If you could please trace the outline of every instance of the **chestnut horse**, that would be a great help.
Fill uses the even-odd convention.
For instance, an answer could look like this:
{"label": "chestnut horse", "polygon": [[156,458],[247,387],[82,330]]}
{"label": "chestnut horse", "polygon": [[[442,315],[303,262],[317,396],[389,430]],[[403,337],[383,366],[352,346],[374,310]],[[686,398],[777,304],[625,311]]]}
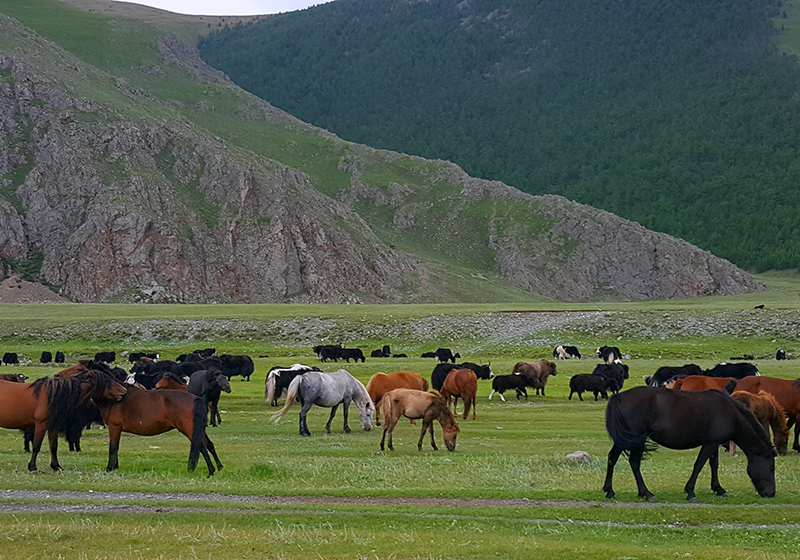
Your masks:
{"label": "chestnut horse", "polygon": [[166,372],[162,378],[156,383],[155,388],[162,390],[167,389],[178,390],[188,392],[188,383],[190,378],[187,376],[183,376],[170,372]]}
{"label": "chestnut horse", "polygon": [[62,470],[57,457],[58,437],[59,433],[68,433],[76,422],[81,422],[80,415],[76,415],[76,410],[83,408],[88,399],[104,399],[116,401],[123,398],[127,389],[103,371],[88,370],[72,377],[64,378],[41,378],[32,383],[17,383],[6,381],[0,381],[0,427],[26,430],[34,428],[32,452],[28,465],[29,472],[37,472],[37,458],[46,432],[48,436],[51,456],[50,466],[54,471]]}
{"label": "chestnut horse", "polygon": [[447,401],[449,407],[453,398],[453,412],[455,413],[459,396],[464,402],[463,420],[467,418],[470,408],[470,404],[473,408],[473,420],[476,419],[476,413],[477,377],[474,371],[470,369],[457,369],[450,372],[445,379],[440,393]]}
{"label": "chestnut horse", "polygon": [[[774,444],[778,454],[786,456],[789,434],[789,429],[786,422],[784,410],[771,394],[761,390],[757,395],[744,391],[734,391],[732,397],[741,402],[750,409],[761,423],[768,435],[771,426]],[[731,443],[730,453],[735,455],[735,445]]]}
{"label": "chestnut horse", "polygon": [[787,425],[790,429],[794,425],[794,435],[793,450],[800,452],[800,445],[798,441],[800,426],[800,380],[788,380],[764,376],[750,376],[742,379],[737,382],[735,390],[757,394],[762,390],[772,395],[783,409],[787,419]]}
{"label": "chestnut horse", "polygon": [[456,444],[456,438],[460,431],[452,411],[443,396],[430,392],[404,388],[398,388],[386,393],[381,402],[381,406],[384,410],[386,420],[380,446],[383,451],[387,432],[389,436],[388,446],[390,450],[394,451],[392,440],[393,431],[400,417],[404,416],[410,419],[423,419],[422,426],[417,450],[421,451],[423,439],[426,431],[430,432],[432,448],[438,450],[434,438],[433,420],[438,420],[442,428],[445,445],[449,451],[454,451]]}
{"label": "chestnut horse", "polygon": [[366,387],[368,393],[376,408],[376,425],[381,425],[380,408],[379,404],[386,393],[394,389],[403,388],[414,389],[424,391],[428,391],[428,382],[421,375],[408,371],[401,371],[387,374],[381,372],[377,373],[371,377]]}
{"label": "chestnut horse", "polygon": [[215,470],[208,453],[213,456],[218,468],[222,470],[222,465],[217,455],[213,444],[206,434],[207,418],[207,407],[203,399],[183,391],[173,390],[147,390],[129,386],[127,396],[119,402],[109,399],[94,399],[108,428],[109,438],[109,460],[106,470],[111,471],[119,467],[118,454],[121,431],[144,436],[158,435],[176,428],[191,441],[188,467],[191,472],[195,469],[201,452],[207,464],[209,476],[213,475]]}
{"label": "chestnut horse", "polygon": [[725,392],[732,392],[735,385],[736,380],[731,377],[718,378],[701,375],[693,375],[672,380],[664,384],[665,388],[687,391],[703,391],[713,389],[726,390],[728,387],[730,390]]}

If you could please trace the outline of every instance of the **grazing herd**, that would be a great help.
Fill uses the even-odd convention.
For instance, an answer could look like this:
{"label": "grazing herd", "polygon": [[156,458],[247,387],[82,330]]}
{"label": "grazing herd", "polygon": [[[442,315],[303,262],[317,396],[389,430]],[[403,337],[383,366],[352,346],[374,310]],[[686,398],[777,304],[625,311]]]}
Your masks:
{"label": "grazing herd", "polygon": [[[787,453],[790,428],[794,426],[793,450],[800,452],[800,382],[762,376],[753,363],[724,363],[705,370],[694,364],[661,367],[640,386],[621,392],[630,371],[618,347],[602,346],[594,352],[600,361],[591,372],[570,376],[568,401],[576,394],[581,402],[585,393],[608,400],[605,425],[612,442],[603,490],[608,498],[616,497],[612,484],[614,468],[623,452],[628,458],[641,498],[656,500],[642,479],[640,461],[653,444],[675,449],[701,448],[685,489],[688,499],[694,501],[697,476],[707,461],[711,467],[711,489],[720,496],[727,495],[718,478],[719,446],[741,450],[747,458],[747,472],[760,496],[775,496],[774,456]],[[115,366],[116,352],[98,352],[92,360],[84,360],[53,375],[28,383],[24,374],[0,374],[0,427],[21,430],[32,453],[27,467],[35,473],[37,456],[47,434],[53,470],[60,470],[57,454],[59,433],[65,436],[72,450],[80,451],[80,433],[92,422],[108,426],[109,444],[108,472],[119,467],[118,451],[122,432],[148,436],[175,429],[190,439],[189,470],[194,470],[202,454],[210,476],[222,465],[206,429],[222,421],[218,406],[222,392],[231,393],[231,377],[249,381],[255,366],[250,356],[216,355],[216,349],[207,348],[162,361],[156,353],[129,353],[130,372]],[[423,355],[437,360],[429,381],[411,371],[373,374],[366,386],[346,371],[322,372],[319,367],[300,364],[271,368],[265,378],[265,398],[274,408],[285,393],[285,404],[272,417],[277,422],[288,413],[296,400],[300,404],[299,435],[311,437],[306,414],[315,405],[332,409],[325,428],[327,433],[341,404],[344,433],[351,431],[348,421],[351,403],[356,408],[359,422],[365,431],[384,422],[380,448],[393,450],[392,434],[401,417],[422,421],[418,451],[427,432],[436,451],[433,422],[439,421],[447,450],[454,451],[460,430],[455,418],[459,398],[463,403],[463,420],[475,420],[479,380],[491,380],[490,401],[496,392],[505,403],[504,392],[513,390],[517,399],[528,398],[527,388],[544,397],[549,378],[558,374],[556,363],[546,359],[516,362],[509,375],[494,375],[490,364],[456,363],[461,354],[444,347]],[[318,345],[312,349],[320,361],[366,361],[362,350],[338,345]],[[583,359],[576,346],[560,345],[553,350],[554,360]],[[387,345],[370,353],[371,358],[398,358]],[[2,363],[19,363],[19,355],[6,352]],[[51,352],[42,352],[41,364],[53,361]],[[56,363],[64,363],[64,353],[56,352]],[[780,350],[775,359],[785,359]]]}

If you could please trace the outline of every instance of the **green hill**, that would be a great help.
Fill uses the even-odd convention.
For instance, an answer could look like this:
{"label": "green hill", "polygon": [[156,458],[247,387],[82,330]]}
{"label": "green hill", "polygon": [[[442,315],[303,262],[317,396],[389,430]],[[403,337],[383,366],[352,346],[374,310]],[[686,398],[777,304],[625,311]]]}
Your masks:
{"label": "green hill", "polygon": [[776,24],[793,34],[794,8],[775,0],[597,0],[589,3],[553,0],[380,0],[339,0],[319,7],[217,31],[198,43],[202,57],[244,88],[296,116],[353,141],[427,157],[453,160],[474,176],[500,180],[533,194],[555,193],[609,211],[689,241],[743,266],[758,270],[800,267],[800,191],[797,187],[800,138],[800,70],[796,58],[776,49]]}

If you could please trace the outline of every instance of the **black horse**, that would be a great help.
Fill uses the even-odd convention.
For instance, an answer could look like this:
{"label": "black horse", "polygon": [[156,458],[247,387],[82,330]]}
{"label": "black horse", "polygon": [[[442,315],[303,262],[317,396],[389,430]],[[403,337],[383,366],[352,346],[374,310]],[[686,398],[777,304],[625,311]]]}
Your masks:
{"label": "black horse", "polygon": [[711,489],[719,496],[728,495],[718,481],[718,449],[721,444],[732,440],[741,447],[748,460],[747,472],[761,497],[775,497],[774,451],[768,437],[754,415],[745,407],[723,392],[715,390],[696,392],[675,391],[670,389],[639,386],[611,397],[606,410],[606,428],[614,444],[608,455],[607,474],[603,488],[607,498],[616,498],[612,485],[614,467],[620,455],[626,451],[637,484],[638,495],[650,501],[656,501],[655,496],[646,488],[639,466],[648,441],[673,449],[686,449],[701,447],[691,475],[684,488],[689,501],[697,501],[694,491],[697,478],[704,464],[709,461],[711,468]]}
{"label": "black horse", "polygon": [[202,397],[209,408],[211,418],[210,422],[212,426],[216,426],[218,422],[221,422],[221,416],[219,412],[218,405],[222,390],[230,394],[231,390],[229,380],[221,370],[215,367],[212,367],[206,370],[200,370],[191,374],[190,380],[188,386],[189,393]]}

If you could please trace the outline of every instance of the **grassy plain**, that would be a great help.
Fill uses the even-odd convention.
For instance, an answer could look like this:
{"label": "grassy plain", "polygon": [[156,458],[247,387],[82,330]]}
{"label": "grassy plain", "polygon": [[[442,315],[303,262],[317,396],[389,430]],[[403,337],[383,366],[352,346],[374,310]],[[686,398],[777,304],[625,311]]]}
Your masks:
{"label": "grassy plain", "polygon": [[[660,449],[643,463],[645,480],[662,502],[654,505],[640,503],[627,464],[620,463],[614,482],[620,501],[607,502],[600,493],[609,443],[603,424],[605,402],[567,400],[569,375],[591,371],[596,360],[558,362],[559,374],[550,380],[546,397],[531,395],[530,400],[489,401],[490,382],[480,381],[477,420],[459,420],[462,430],[455,453],[415,448],[419,428],[402,422],[395,431],[395,453],[379,451],[380,430],[343,434],[340,410],[329,435],[323,431],[329,410],[314,408],[309,416],[311,439],[297,436],[297,407],[276,425],[263,395],[264,378],[272,364],[317,363],[308,346],[312,338],[341,339],[368,350],[387,342],[412,358],[371,360],[344,366],[365,383],[374,372],[407,369],[429,376],[433,361],[414,357],[451,337],[453,349],[468,349],[463,359],[491,363],[495,373],[508,373],[516,360],[547,357],[554,341],[575,342],[585,351],[610,341],[630,353],[631,385],[639,384],[660,365],[677,365],[689,360],[708,368],[727,354],[755,353],[761,373],[787,378],[800,377],[796,360],[777,362],[770,358],[779,343],[792,354],[800,348],[795,326],[799,316],[797,275],[761,276],[772,288],[761,294],[687,301],[541,306],[130,306],[92,305],[0,306],[0,351],[15,350],[32,359],[43,349],[67,351],[70,362],[101,349],[160,351],[167,357],[195,347],[216,346],[219,352],[247,352],[255,357],[256,371],[251,382],[232,380],[233,394],[222,396],[223,423],[210,431],[226,468],[208,480],[203,466],[187,473],[188,442],[178,434],[122,438],[119,471],[106,474],[107,436],[103,430],[87,430],[81,455],[61,450],[62,473],[27,474],[20,434],[5,429],[0,437],[0,558],[162,558],[231,557],[286,558],[575,558],[795,558],[800,545],[800,455],[777,458],[777,497],[758,498],[746,474],[744,457],[722,454],[720,473],[729,498],[712,496],[705,472],[698,483],[700,505],[685,504],[682,490],[696,453]],[[499,324],[530,326],[523,318],[536,313],[544,322],[541,332],[513,333],[498,339]],[[22,371],[35,378],[58,370],[34,363],[2,371]],[[588,464],[571,463],[564,456],[578,450],[588,451],[595,460]],[[472,325],[473,338],[455,325]],[[748,335],[728,334],[747,325]]]}

